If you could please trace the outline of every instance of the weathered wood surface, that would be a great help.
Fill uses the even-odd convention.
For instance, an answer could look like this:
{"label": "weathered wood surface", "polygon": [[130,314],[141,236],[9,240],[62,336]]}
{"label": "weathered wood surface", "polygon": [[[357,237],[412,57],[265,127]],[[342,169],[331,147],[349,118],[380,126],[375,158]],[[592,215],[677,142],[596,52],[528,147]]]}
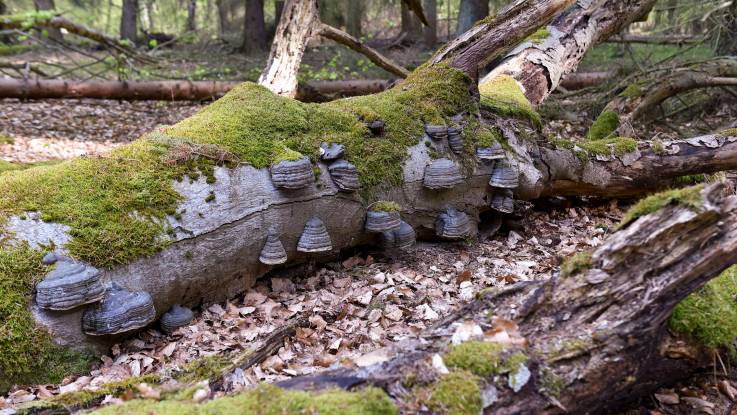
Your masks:
{"label": "weathered wood surface", "polygon": [[[440,375],[436,359],[448,351],[461,326],[477,324],[485,333],[470,338],[502,342],[509,353],[520,351],[530,358],[525,364],[531,375],[516,393],[509,385],[508,374],[483,378],[481,386],[485,413],[512,414],[602,413],[618,409],[621,404],[651,391],[664,380],[673,381],[689,372],[685,370],[692,362],[667,333],[666,322],[672,310],[681,300],[737,261],[737,197],[729,194],[723,185],[715,184],[702,190],[703,206],[696,210],[674,205],[642,217],[610,237],[593,252],[590,268],[579,274],[566,277],[557,276],[546,282],[523,282],[504,288],[480,293],[478,299],[444,319],[416,339],[373,353],[381,362],[363,368],[341,369],[311,377],[297,378],[283,382],[281,386],[293,388],[351,387],[370,384],[385,388],[405,409],[414,405],[414,391],[425,383],[432,384]],[[494,337],[500,329],[513,337],[513,342],[504,336]]]}

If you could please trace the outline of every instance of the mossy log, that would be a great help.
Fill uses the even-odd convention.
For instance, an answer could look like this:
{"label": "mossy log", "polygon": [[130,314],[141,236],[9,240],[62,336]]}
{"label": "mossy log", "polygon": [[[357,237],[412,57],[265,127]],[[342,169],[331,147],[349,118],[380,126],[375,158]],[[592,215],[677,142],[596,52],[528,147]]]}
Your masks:
{"label": "mossy log", "polygon": [[279,384],[286,388],[309,389],[333,388],[340,385],[381,387],[408,413],[427,407],[436,413],[550,414],[563,413],[606,413],[620,409],[622,404],[652,391],[665,380],[673,381],[687,375],[696,362],[703,363],[709,355],[687,347],[667,332],[667,320],[675,306],[688,295],[737,261],[737,200],[721,183],[704,188],[698,187],[689,190],[698,203],[664,205],[643,214],[610,237],[590,254],[582,266],[545,282],[524,282],[479,293],[477,299],[439,322],[416,339],[372,353],[381,361],[368,367],[340,369],[308,377],[292,379]]}

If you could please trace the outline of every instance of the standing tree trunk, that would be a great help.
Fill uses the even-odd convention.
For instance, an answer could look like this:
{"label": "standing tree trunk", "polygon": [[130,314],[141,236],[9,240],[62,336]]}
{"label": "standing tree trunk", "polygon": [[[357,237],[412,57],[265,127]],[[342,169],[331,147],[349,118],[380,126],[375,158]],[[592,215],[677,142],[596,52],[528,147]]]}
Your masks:
{"label": "standing tree trunk", "polygon": [[252,56],[266,50],[267,46],[267,39],[264,16],[264,0],[246,0],[246,9],[244,23],[244,37],[242,49],[248,56]]}
{"label": "standing tree trunk", "polygon": [[406,42],[413,43],[419,41],[422,37],[422,29],[420,20],[404,2],[401,3],[401,28],[400,35]]}
{"label": "standing tree trunk", "polygon": [[220,38],[224,37],[225,33],[227,32],[228,24],[228,9],[225,4],[225,0],[217,0],[216,5],[218,16],[218,31]]}
{"label": "standing tree trunk", "polygon": [[[37,11],[51,11],[55,10],[54,0],[34,0],[34,6]],[[57,28],[47,27],[45,29],[48,34],[49,38],[56,41],[62,41],[63,37],[61,31]]]}
{"label": "standing tree trunk", "polygon": [[363,2],[351,0],[347,0],[346,9],[346,31],[351,35],[359,39],[362,35],[362,20],[363,16],[364,8]]}
{"label": "standing tree trunk", "polygon": [[285,1],[283,0],[275,0],[274,5],[274,16],[275,14],[274,23],[274,27],[276,27],[281,19],[285,3]]}
{"label": "standing tree trunk", "polygon": [[461,0],[458,17],[456,35],[457,36],[467,31],[478,21],[486,17],[489,13],[489,7],[488,0]]}
{"label": "standing tree trunk", "polygon": [[148,25],[148,31],[149,33],[153,33],[155,29],[154,12],[155,14],[154,5],[155,7],[154,0],[146,0],[145,6],[146,10]]}
{"label": "standing tree trunk", "polygon": [[187,10],[186,31],[196,31],[196,12],[197,0],[188,0],[187,6]]}
{"label": "standing tree trunk", "polygon": [[730,7],[724,11],[723,26],[723,30],[720,36],[717,49],[719,54],[724,56],[729,55],[733,56],[737,55],[737,1],[733,1]]}
{"label": "standing tree trunk", "polygon": [[424,42],[427,48],[433,49],[437,41],[437,0],[424,0],[423,6],[425,15],[427,18],[429,24],[423,28]]}
{"label": "standing tree trunk", "polygon": [[139,7],[138,0],[123,0],[123,4],[120,25],[120,38],[129,41],[133,44],[136,44],[137,32],[138,11]]}

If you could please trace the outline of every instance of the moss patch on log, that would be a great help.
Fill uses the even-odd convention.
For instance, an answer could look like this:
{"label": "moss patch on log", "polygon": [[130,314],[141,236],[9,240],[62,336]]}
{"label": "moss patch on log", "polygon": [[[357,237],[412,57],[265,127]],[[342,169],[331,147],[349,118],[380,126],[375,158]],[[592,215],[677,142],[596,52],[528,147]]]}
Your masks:
{"label": "moss patch on log", "polygon": [[22,244],[16,247],[10,247],[0,250],[0,391],[5,391],[14,384],[59,382],[69,373],[82,373],[88,369],[93,359],[90,355],[64,349],[54,345],[46,332],[36,328],[29,307],[34,286],[50,268],[42,264],[42,253],[29,248],[27,244]]}
{"label": "moss patch on log", "polygon": [[723,137],[737,137],[737,128],[731,128],[729,129],[723,130],[719,132],[719,135]]}
{"label": "moss patch on log", "polygon": [[524,40],[530,42],[534,44],[539,44],[541,43],[551,35],[550,31],[546,27],[542,27],[535,32],[527,38]]}
{"label": "moss patch on log", "polygon": [[238,395],[223,397],[199,404],[190,402],[171,400],[158,401],[148,400],[133,400],[121,405],[106,407],[94,412],[96,414],[145,414],[168,415],[210,414],[226,415],[231,414],[303,414],[390,415],[398,414],[397,408],[381,389],[369,388],[354,392],[339,390],[330,390],[318,392],[288,391],[272,385],[262,385],[257,388]]}
{"label": "moss patch on log", "polygon": [[582,272],[590,268],[592,259],[592,253],[588,251],[582,251],[584,252],[579,252],[571,256],[562,262],[560,266],[560,278],[566,278]]}
{"label": "moss patch on log", "polygon": [[[378,94],[344,99],[322,104],[308,104],[275,95],[265,88],[251,83],[242,84],[192,117],[163,130],[165,134],[198,142],[214,143],[233,153],[243,162],[262,168],[272,164],[287,149],[306,155],[315,161],[321,142],[325,141],[343,144],[346,148],[346,158],[356,166],[363,187],[369,189],[383,184],[394,186],[402,183],[402,164],[407,157],[407,148],[419,143],[425,123],[446,124],[451,116],[465,111],[478,112],[468,89],[472,81],[461,72],[444,65],[422,66],[396,87]],[[366,124],[379,119],[385,123],[385,136],[378,138],[371,135]]]}
{"label": "moss patch on log", "polygon": [[737,295],[737,266],[732,266],[708,283],[700,290],[690,295],[676,306],[669,322],[671,328],[677,332],[689,335],[708,347],[724,347],[731,346],[737,338],[737,303],[735,299]]}
{"label": "moss patch on log", "polygon": [[481,98],[480,102],[483,107],[501,115],[526,119],[530,120],[535,126],[542,127],[542,120],[539,114],[532,106],[518,82],[512,77],[508,75],[501,75],[478,85]]}
{"label": "moss patch on log", "polygon": [[700,209],[703,203],[701,195],[702,185],[695,186],[679,189],[674,189],[654,194],[641,200],[631,207],[625,215],[619,226],[621,228],[626,226],[640,217],[655,212],[668,205],[673,204],[681,205],[690,209]]}
{"label": "moss patch on log", "polygon": [[620,122],[619,116],[616,112],[607,110],[601,113],[593,123],[587,134],[587,138],[590,140],[600,140],[612,136],[619,126]]}
{"label": "moss patch on log", "polygon": [[389,201],[379,201],[369,206],[372,211],[391,212],[397,212],[401,211],[401,207],[398,203]]}
{"label": "moss patch on log", "polygon": [[455,370],[443,376],[432,386],[431,395],[427,403],[428,408],[432,410],[432,413],[441,414],[476,415],[480,413],[483,408],[480,386],[479,387],[480,378],[468,371],[462,370]]}
{"label": "moss patch on log", "polygon": [[528,359],[523,352],[505,353],[505,347],[499,343],[479,341],[468,341],[457,345],[453,345],[448,352],[444,356],[444,361],[449,368],[466,370],[480,377],[485,378],[493,375],[511,372],[517,369],[521,363],[525,363]]}

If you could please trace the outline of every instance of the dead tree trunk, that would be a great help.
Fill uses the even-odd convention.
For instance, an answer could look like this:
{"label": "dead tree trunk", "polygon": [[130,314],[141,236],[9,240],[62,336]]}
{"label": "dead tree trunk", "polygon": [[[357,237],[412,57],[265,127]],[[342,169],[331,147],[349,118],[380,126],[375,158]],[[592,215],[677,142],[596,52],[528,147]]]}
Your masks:
{"label": "dead tree trunk", "polygon": [[193,32],[197,30],[196,23],[196,10],[197,4],[196,0],[188,0],[187,7],[187,17],[185,30]]}
{"label": "dead tree trunk", "polygon": [[120,25],[120,38],[128,41],[135,46],[137,39],[138,4],[138,0],[123,0],[123,4]]}
{"label": "dead tree trunk", "polygon": [[[479,70],[575,1],[546,0],[517,3],[445,46],[432,60],[385,94],[307,106],[251,84],[243,85],[191,118],[158,130],[109,154],[0,176],[0,213],[3,222],[0,277],[7,301],[0,304],[13,333],[0,333],[2,352],[12,358],[0,360],[0,387],[45,376],[59,347],[105,348],[120,334],[149,325],[176,303],[190,305],[220,301],[245,289],[278,264],[295,265],[362,244],[377,243],[376,218],[387,220],[386,232],[404,227],[406,234],[461,239],[474,236],[480,215],[489,210],[495,197],[526,199],[558,194],[634,194],[683,174],[737,168],[737,138],[734,131],[659,145],[640,143],[584,154],[575,146],[559,148],[538,136],[521,141],[522,131],[534,135],[520,119],[494,113],[484,102],[488,90],[476,90]],[[445,351],[452,321],[473,319],[478,325],[519,338],[508,322],[514,320],[529,344],[522,357],[501,356],[498,378],[514,375],[509,389],[488,375],[471,386],[486,391],[487,410],[502,413],[556,412],[563,406],[579,412],[601,408],[632,385],[630,376],[639,376],[633,358],[647,358],[673,304],[737,259],[734,202],[710,188],[694,196],[690,208],[672,205],[637,220],[593,252],[588,271],[549,283],[522,285],[501,293],[479,294],[485,298],[443,321],[429,337],[375,371],[348,371],[349,377],[384,386],[406,404],[406,375],[435,373],[425,369],[427,359]],[[594,32],[573,47],[577,37],[556,36],[559,66],[520,62],[532,71],[562,72],[575,65],[592,41],[634,17],[649,1],[608,1],[608,8],[575,7],[556,27]],[[274,90],[289,90],[300,61],[280,56],[301,53],[318,17],[314,2],[289,1],[276,34],[287,42],[276,42],[263,80]],[[561,77],[528,79],[515,74],[511,81],[529,86],[530,97],[545,96]],[[462,130],[463,147],[447,138],[448,124]],[[433,388],[426,378],[414,376],[415,386]],[[62,261],[52,272],[45,264]],[[361,185],[368,200],[355,193]],[[489,307],[498,320],[489,321]],[[525,294],[511,303],[512,294]],[[468,398],[481,401],[481,392]],[[283,25],[284,20],[306,24]]]}
{"label": "dead tree trunk", "polygon": [[408,6],[405,2],[401,2],[401,29],[398,37],[404,42],[415,43],[422,37],[422,26],[419,19]]}
{"label": "dead tree trunk", "polygon": [[424,38],[424,42],[427,48],[433,49],[437,42],[437,0],[425,0],[423,4],[423,8],[428,21],[428,25],[423,28]]}
{"label": "dead tree trunk", "polygon": [[365,10],[363,2],[352,1],[348,0],[346,3],[346,32],[355,38],[361,38],[362,34],[362,19],[364,18],[363,14]]}

